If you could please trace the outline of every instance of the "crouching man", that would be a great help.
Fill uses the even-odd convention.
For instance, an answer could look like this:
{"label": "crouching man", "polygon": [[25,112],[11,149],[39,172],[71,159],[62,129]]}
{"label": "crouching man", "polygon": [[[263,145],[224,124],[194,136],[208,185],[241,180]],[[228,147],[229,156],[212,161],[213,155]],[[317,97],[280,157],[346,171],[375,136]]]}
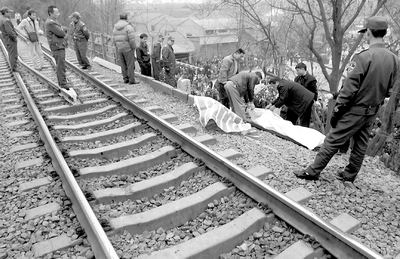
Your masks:
{"label": "crouching man", "polygon": [[224,86],[232,111],[242,118],[244,121],[248,121],[250,119],[246,111],[249,110],[254,110],[255,106],[253,102],[254,100],[254,87],[259,83],[262,78],[262,74],[259,72],[247,72],[243,71],[233,76],[228,80]]}

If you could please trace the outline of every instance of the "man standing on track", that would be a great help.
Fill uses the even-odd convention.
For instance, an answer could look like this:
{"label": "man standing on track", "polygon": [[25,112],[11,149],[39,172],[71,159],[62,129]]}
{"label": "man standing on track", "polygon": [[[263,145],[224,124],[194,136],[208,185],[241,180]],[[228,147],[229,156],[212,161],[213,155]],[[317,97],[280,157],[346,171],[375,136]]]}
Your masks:
{"label": "man standing on track", "polygon": [[162,68],[161,64],[161,60],[162,54],[161,55],[162,48],[162,44],[164,40],[164,36],[163,35],[159,35],[158,38],[158,40],[153,46],[151,58],[152,56],[152,60],[153,74],[154,79],[159,80],[160,78],[160,73]]}
{"label": "man standing on track", "polygon": [[218,90],[219,94],[219,98],[221,103],[228,108],[230,108],[230,104],[228,96],[225,90],[224,86],[228,79],[237,74],[240,72],[240,68],[239,64],[240,60],[244,58],[245,53],[243,49],[238,49],[231,55],[224,57],[221,63],[221,68],[220,66],[218,77],[215,83],[215,88]]}
{"label": "man standing on track", "polygon": [[320,174],[340,147],[341,147],[351,138],[353,138],[353,145],[348,164],[343,171],[338,171],[335,177],[341,181],[353,182],[359,172],[368,146],[369,134],[369,128],[373,123],[379,108],[393,86],[397,76],[399,63],[397,56],[385,48],[385,43],[383,39],[387,32],[388,24],[386,18],[375,16],[366,19],[366,27],[358,32],[365,34],[369,43],[369,49],[362,51],[354,56],[353,60],[354,68],[350,71],[339,94],[332,114],[331,123],[332,128],[327,135],[324,142],[313,163],[305,169],[294,172],[296,177],[307,180],[318,180]]}
{"label": "man standing on track", "polygon": [[147,34],[143,33],[140,36],[140,44],[138,48],[136,50],[137,56],[137,60],[140,66],[142,76],[143,75],[150,76],[151,78],[151,70],[150,57],[148,49],[147,41],[148,37]]}
{"label": "man standing on track", "polygon": [[45,28],[47,40],[53,56],[56,62],[57,77],[59,86],[65,89],[67,93],[71,95],[71,96],[76,95],[75,91],[67,85],[66,75],[65,58],[65,49],[67,46],[66,36],[67,34],[67,29],[60,24],[56,19],[61,15],[57,7],[53,5],[48,7],[48,14],[49,16],[45,23]]}
{"label": "man standing on track", "polygon": [[118,60],[119,60],[123,77],[124,83],[135,84],[139,84],[135,79],[135,51],[136,47],[135,38],[135,34],[133,26],[128,22],[128,14],[120,14],[120,20],[114,25],[113,34],[113,39],[117,50]]}
{"label": "man standing on track", "polygon": [[[35,69],[40,70],[42,69],[44,61],[43,60],[43,55],[40,44],[39,39],[39,35],[43,34],[43,30],[40,30],[39,24],[37,20],[37,16],[36,11],[32,10],[28,10],[28,17],[22,20],[20,24],[16,27],[20,32],[28,38],[28,43],[29,51],[32,55],[32,59]],[[32,34],[37,36],[30,36]]]}
{"label": "man standing on track", "polygon": [[89,32],[85,24],[80,20],[81,16],[78,12],[74,12],[69,17],[72,21],[70,25],[70,34],[74,43],[74,47],[76,54],[76,55],[78,62],[82,69],[87,69],[91,67],[90,63],[86,55],[88,46],[88,40],[90,36]]}
{"label": "man standing on track", "polygon": [[10,19],[11,17],[12,10],[6,7],[4,7],[0,9],[0,14],[1,12],[2,16],[0,19],[0,30],[2,34],[2,38],[4,42],[6,48],[8,52],[11,68],[11,69],[14,73],[16,70],[17,61],[18,57],[17,42],[17,34],[15,29]]}

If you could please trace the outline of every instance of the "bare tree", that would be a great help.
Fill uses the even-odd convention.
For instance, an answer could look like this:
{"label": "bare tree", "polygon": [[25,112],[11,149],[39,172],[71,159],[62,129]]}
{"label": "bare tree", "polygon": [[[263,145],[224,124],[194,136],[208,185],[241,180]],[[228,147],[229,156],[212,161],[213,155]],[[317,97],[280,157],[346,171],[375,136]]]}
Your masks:
{"label": "bare tree", "polygon": [[[343,56],[343,48],[345,40],[345,35],[349,30],[355,21],[360,15],[362,11],[368,12],[368,16],[376,15],[388,0],[377,0],[371,10],[367,10],[366,6],[367,0],[356,1],[354,0],[333,0],[329,1],[317,0],[287,0],[285,6],[274,6],[294,14],[300,17],[302,21],[304,30],[303,35],[307,35],[308,39],[306,45],[316,59],[321,68],[322,72],[328,83],[331,92],[336,92],[342,75],[345,68],[350,59],[355,52],[362,39],[362,33],[357,37]],[[332,62],[332,66],[330,72],[325,64],[323,57],[316,47],[315,40],[321,28],[330,51]]]}

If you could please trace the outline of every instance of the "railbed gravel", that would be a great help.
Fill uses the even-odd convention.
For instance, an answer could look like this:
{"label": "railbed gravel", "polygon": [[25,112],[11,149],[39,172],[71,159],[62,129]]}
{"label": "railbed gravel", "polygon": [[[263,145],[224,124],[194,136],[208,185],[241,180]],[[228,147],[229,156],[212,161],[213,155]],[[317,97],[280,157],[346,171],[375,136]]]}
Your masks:
{"label": "railbed gravel", "polygon": [[147,154],[158,150],[163,147],[168,145],[168,143],[172,144],[172,142],[159,138],[155,138],[157,139],[152,140],[144,145],[136,149],[132,149],[128,151],[128,152],[125,156],[117,157],[109,159],[105,158],[100,158],[102,157],[96,158],[84,159],[71,157],[66,159],[67,162],[70,168],[76,168],[76,169],[80,168],[98,166],[102,166],[108,164],[114,163],[138,156],[142,156]]}
{"label": "railbed gravel", "polygon": [[[197,108],[190,106],[176,98],[163,93],[154,91],[150,86],[141,83],[127,88],[132,92],[147,99],[147,105],[157,105],[177,116],[181,122],[189,123],[197,128],[199,134],[209,134],[214,136],[218,142],[212,149],[221,150],[231,147],[241,152],[243,157],[234,162],[246,169],[258,165],[263,165],[272,169],[275,174],[265,179],[265,182],[283,193],[294,188],[303,187],[314,194],[313,200],[319,201],[307,205],[318,215],[326,219],[331,219],[345,211],[366,224],[362,224],[362,228],[353,233],[361,242],[385,256],[395,256],[400,253],[400,229],[396,223],[400,221],[400,213],[391,214],[394,209],[398,210],[398,202],[400,194],[400,178],[399,174],[385,167],[381,161],[377,158],[366,157],[354,185],[345,185],[335,180],[333,174],[344,167],[347,163],[349,155],[335,155],[321,176],[321,180],[311,183],[295,178],[291,172],[304,168],[314,160],[316,152],[312,151],[265,131],[255,130],[260,137],[255,139],[239,134],[227,134],[220,130],[212,123],[203,128],[199,121]],[[97,64],[93,63],[93,70],[105,75],[122,85],[122,76]],[[363,197],[360,205],[345,201],[350,195]],[[330,196],[325,194],[338,186],[342,192]],[[346,207],[335,207],[325,204],[345,204]],[[382,209],[378,214],[373,211],[377,207]],[[331,207],[332,211],[326,211],[326,207]],[[383,226],[387,226],[388,233],[383,230],[387,230]]]}
{"label": "railbed gravel", "polygon": [[212,230],[233,220],[249,210],[257,206],[257,204],[239,191],[236,191],[228,196],[223,197],[208,204],[208,208],[196,218],[187,222],[183,225],[169,230],[165,230],[161,228],[151,231],[146,231],[141,234],[132,236],[129,232],[125,231],[121,234],[111,236],[110,239],[114,247],[118,247],[117,253],[122,258],[129,258],[136,257],[142,254],[146,254],[173,246],[191,239],[199,235]]}
{"label": "railbed gravel", "polygon": [[146,197],[136,200],[129,199],[125,201],[107,204],[96,204],[93,206],[93,210],[98,216],[98,218],[105,219],[115,218],[121,216],[135,214],[144,212],[155,208],[191,195],[205,188],[210,185],[220,181],[221,179],[212,172],[207,170],[196,173],[186,181],[182,181],[178,187],[170,186],[172,187],[162,190],[164,191],[151,197]]}

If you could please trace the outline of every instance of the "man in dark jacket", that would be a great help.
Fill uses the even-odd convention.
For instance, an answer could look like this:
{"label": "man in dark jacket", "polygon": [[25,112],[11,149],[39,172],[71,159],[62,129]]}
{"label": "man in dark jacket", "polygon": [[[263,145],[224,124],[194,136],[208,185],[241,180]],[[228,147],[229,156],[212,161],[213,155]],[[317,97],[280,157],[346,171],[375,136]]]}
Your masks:
{"label": "man in dark jacket", "polygon": [[141,73],[142,75],[151,76],[151,70],[150,57],[148,49],[147,41],[148,37],[147,34],[143,33],[140,36],[140,44],[138,48],[136,50],[137,60],[141,69]]}
{"label": "man in dark jacket", "polygon": [[221,103],[228,108],[230,108],[229,103],[230,105],[230,102],[225,90],[224,86],[228,79],[235,75],[239,73],[241,69],[240,68],[239,62],[243,59],[245,54],[244,50],[240,48],[240,49],[237,50],[232,54],[223,58],[219,71],[218,77],[215,83],[215,88],[218,90],[219,94],[219,98]]}
{"label": "man in dark jacket", "polygon": [[162,69],[161,63],[162,53],[161,55],[162,48],[162,44],[164,40],[164,36],[159,34],[157,42],[153,45],[152,53],[151,57],[152,59],[153,75],[154,79],[159,80],[160,76],[161,69]]}
{"label": "man in dark jacket", "polygon": [[376,117],[376,113],[393,86],[399,71],[398,65],[399,61],[395,54],[385,48],[385,44],[383,38],[387,31],[388,25],[386,18],[377,16],[366,18],[366,27],[358,32],[365,33],[369,44],[369,49],[363,51],[355,55],[352,61],[354,68],[349,72],[347,77],[337,99],[332,115],[331,122],[332,127],[326,137],[323,145],[316,156],[314,162],[304,170],[296,171],[293,173],[299,178],[309,180],[318,180],[320,174],[340,147],[342,147],[351,137],[353,140],[353,145],[348,164],[343,171],[340,171],[334,176],[341,181],[346,181],[353,182],[359,172],[368,146],[369,134],[369,129],[372,125]]}
{"label": "man in dark jacket", "polygon": [[174,50],[172,46],[174,43],[174,38],[170,35],[167,40],[167,44],[162,50],[162,59],[163,65],[165,72],[165,79],[166,83],[176,88],[177,86],[177,82],[175,77],[176,69],[176,62]]}
{"label": "man in dark jacket", "polygon": [[232,111],[242,118],[243,120],[247,121],[246,110],[254,110],[255,107],[254,102],[254,87],[259,83],[262,78],[261,72],[247,72],[243,71],[228,79],[228,80],[224,85],[225,90],[231,106],[232,107]]}
{"label": "man in dark jacket", "polygon": [[17,34],[15,29],[10,19],[11,16],[12,10],[6,7],[2,7],[0,11],[2,17],[0,17],[0,30],[2,34],[2,38],[4,42],[6,48],[8,52],[11,68],[12,71],[16,71],[17,59],[18,59],[17,40]]}
{"label": "man in dark jacket", "polygon": [[133,26],[128,22],[128,14],[120,14],[120,20],[114,25],[113,34],[113,39],[117,50],[118,60],[119,60],[123,77],[124,83],[135,84],[139,83],[135,79],[135,51],[136,47],[135,38],[135,34]]}
{"label": "man in dark jacket", "polygon": [[89,61],[86,55],[88,46],[88,40],[90,36],[89,32],[85,24],[81,21],[81,17],[79,13],[80,12],[74,12],[69,17],[72,21],[70,25],[70,34],[74,43],[74,47],[76,54],[78,62],[82,69],[87,69],[91,66]]}
{"label": "man in dark jacket", "polygon": [[[314,93],[314,101],[317,101],[318,95],[317,85],[317,81],[314,76],[310,75],[307,71],[307,66],[303,63],[298,63],[295,68],[298,76],[296,76],[294,80],[295,82],[300,84],[313,93]],[[309,127],[311,119],[312,107],[310,105],[309,109],[304,112],[302,116],[300,116],[300,125],[304,127]]]}
{"label": "man in dark jacket", "polygon": [[275,108],[279,108],[283,106],[283,105],[287,106],[288,110],[287,116],[287,120],[291,121],[295,125],[298,118],[304,114],[304,113],[313,103],[314,94],[305,88],[301,85],[297,83],[275,77],[274,77],[269,80],[269,84],[276,86],[280,96],[265,108],[274,111]]}
{"label": "man in dark jacket", "polygon": [[57,20],[60,15],[58,8],[53,5],[48,7],[48,13],[49,17],[47,19],[45,23],[45,31],[49,46],[53,56],[56,62],[57,67],[56,68],[58,83],[60,87],[69,90],[69,85],[68,87],[66,78],[65,55],[65,49],[67,46],[66,36],[67,34],[67,29],[62,26]]}

